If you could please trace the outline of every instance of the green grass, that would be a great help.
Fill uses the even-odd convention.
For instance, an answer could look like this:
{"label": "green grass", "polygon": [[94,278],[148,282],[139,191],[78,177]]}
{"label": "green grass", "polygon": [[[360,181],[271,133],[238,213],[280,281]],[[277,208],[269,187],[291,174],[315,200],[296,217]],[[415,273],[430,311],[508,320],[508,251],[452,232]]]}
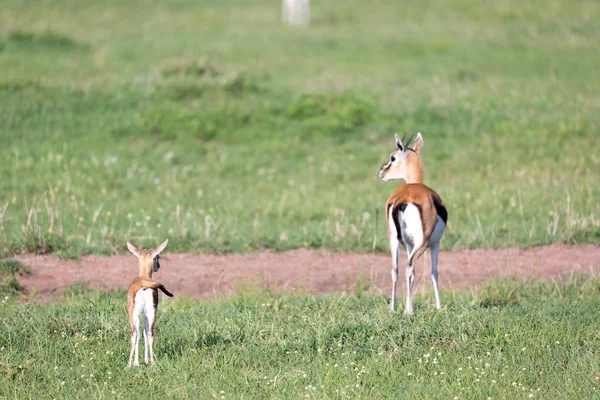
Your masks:
{"label": "green grass", "polygon": [[31,273],[31,269],[16,260],[6,260],[4,261],[0,261],[0,296],[20,294],[23,288],[20,285],[17,279],[17,276],[21,276],[26,274]]}
{"label": "green grass", "polygon": [[129,350],[129,335],[124,292],[109,293],[74,290],[59,304],[17,304],[12,297],[0,303],[0,397],[5,398],[293,398],[488,398],[596,398],[600,389],[600,336],[597,328],[600,306],[599,279],[570,278],[566,284],[499,281],[474,294],[442,293],[443,310],[436,312],[431,293],[417,297],[415,317],[389,312],[388,299],[362,291],[353,296],[335,295],[316,298],[302,295],[249,292],[215,302],[200,302],[179,298],[161,301],[156,328],[157,365],[126,369]]}
{"label": "green grass", "polygon": [[64,256],[123,252],[125,240],[151,245],[169,236],[171,251],[243,252],[263,248],[327,247],[334,250],[381,251],[388,247],[380,210],[396,183],[383,184],[376,175],[393,148],[393,132],[420,131],[424,134],[425,181],[440,193],[448,207],[450,222],[442,245],[447,248],[529,246],[559,241],[578,243],[600,243],[600,156],[600,81],[596,70],[600,62],[600,30],[595,17],[597,1],[557,2],[501,0],[493,3],[432,1],[374,2],[313,2],[311,28],[297,29],[281,26],[279,2],[256,1],[89,2],[4,0],[0,17],[0,253],[49,252]]}

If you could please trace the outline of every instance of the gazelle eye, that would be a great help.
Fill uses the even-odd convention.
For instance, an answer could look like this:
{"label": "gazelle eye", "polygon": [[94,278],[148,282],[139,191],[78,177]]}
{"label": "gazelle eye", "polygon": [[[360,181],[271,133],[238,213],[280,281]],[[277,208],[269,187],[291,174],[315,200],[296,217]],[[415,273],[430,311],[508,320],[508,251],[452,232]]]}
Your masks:
{"label": "gazelle eye", "polygon": [[391,162],[394,162],[396,159],[397,158],[393,155],[392,154],[390,158]]}

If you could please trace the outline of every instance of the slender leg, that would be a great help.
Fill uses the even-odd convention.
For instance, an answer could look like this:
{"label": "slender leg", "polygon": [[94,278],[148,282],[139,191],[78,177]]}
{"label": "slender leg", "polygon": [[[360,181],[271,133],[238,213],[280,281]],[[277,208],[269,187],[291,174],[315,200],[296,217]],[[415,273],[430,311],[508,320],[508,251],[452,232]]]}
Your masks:
{"label": "slender leg", "polygon": [[411,290],[413,286],[415,277],[415,265],[418,259],[420,258],[427,248],[427,243],[415,244],[414,248],[410,248],[406,270],[407,290],[407,300],[405,314],[412,315],[413,309],[412,305],[412,301]]}
{"label": "slender leg", "polygon": [[154,363],[156,359],[155,358],[153,349],[154,345],[154,337],[153,328],[151,328],[149,332],[150,348],[150,357],[151,363]]}
{"label": "slender leg", "polygon": [[387,211],[387,219],[388,229],[390,244],[390,249],[392,257],[392,268],[391,272],[392,282],[391,307],[392,312],[396,311],[395,310],[396,296],[396,289],[398,277],[398,261],[400,250],[399,232],[396,227],[394,211],[394,206],[390,206]]}
{"label": "slender leg", "polygon": [[412,286],[412,276],[414,276],[414,267],[407,265],[406,270],[407,295],[406,299],[405,314],[409,315],[413,315],[412,300],[411,290]]}
{"label": "slender leg", "polygon": [[[411,289],[413,285],[414,279],[414,268],[409,268],[409,264],[407,263],[405,276],[406,278],[406,287],[407,289],[405,309],[405,314],[412,315],[413,310],[412,309],[412,302]],[[410,257],[413,252],[414,247],[407,244],[407,257],[410,261]]]}
{"label": "slender leg", "polygon": [[392,255],[392,268],[391,272],[392,280],[391,308],[392,311],[395,311],[396,289],[398,277],[398,261],[400,250],[400,244],[396,236],[391,236],[390,239],[390,247]]}
{"label": "slender leg", "polygon": [[139,356],[138,352],[140,336],[140,322],[139,317],[134,319],[135,331],[134,357],[134,366],[139,366]]}
{"label": "slender leg", "polygon": [[128,363],[128,367],[131,367],[133,361],[134,351],[136,344],[137,339],[136,338],[136,334],[137,334],[135,326],[132,326],[130,341],[131,344],[130,349],[130,354]]}
{"label": "slender leg", "polygon": [[149,343],[150,355],[150,359],[151,363],[155,363],[155,358],[153,349],[154,347],[154,328],[156,316],[155,312],[151,312],[153,313],[149,313],[148,320],[148,327],[149,325],[148,334]]}
{"label": "slender leg", "polygon": [[439,310],[441,307],[439,294],[438,283],[438,276],[437,267],[439,247],[439,242],[433,245],[432,245],[430,250],[431,252],[431,273],[434,290],[436,303],[436,308]]}
{"label": "slender leg", "polygon": [[147,365],[148,363],[148,359],[149,341],[148,337],[149,323],[148,318],[145,314],[144,316],[144,334],[145,346],[144,361]]}

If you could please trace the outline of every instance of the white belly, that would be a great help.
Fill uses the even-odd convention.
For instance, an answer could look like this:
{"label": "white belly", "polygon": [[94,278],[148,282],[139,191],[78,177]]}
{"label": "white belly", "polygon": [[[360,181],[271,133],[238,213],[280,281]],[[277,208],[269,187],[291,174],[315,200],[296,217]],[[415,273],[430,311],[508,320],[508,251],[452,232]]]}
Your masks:
{"label": "white belly", "polygon": [[444,222],[441,217],[437,216],[437,219],[436,224],[432,233],[429,240],[429,246],[431,246],[439,242],[440,241],[446,226]]}

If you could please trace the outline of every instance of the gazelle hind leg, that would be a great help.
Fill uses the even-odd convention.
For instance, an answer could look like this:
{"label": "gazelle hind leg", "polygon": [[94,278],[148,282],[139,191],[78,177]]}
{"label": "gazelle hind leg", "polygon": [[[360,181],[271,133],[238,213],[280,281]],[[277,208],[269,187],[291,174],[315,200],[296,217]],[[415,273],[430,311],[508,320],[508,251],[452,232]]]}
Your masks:
{"label": "gazelle hind leg", "polygon": [[431,274],[433,285],[435,297],[436,304],[436,308],[439,310],[441,307],[438,284],[438,276],[437,267],[439,247],[439,242],[431,246],[430,250],[431,254]]}
{"label": "gazelle hind leg", "polygon": [[128,364],[127,366],[131,368],[133,360],[134,355],[134,351],[136,346],[137,340],[136,336],[140,334],[136,330],[135,326],[133,326],[131,331],[130,344],[130,354]]}
{"label": "gazelle hind leg", "polygon": [[390,248],[391,253],[392,257],[392,268],[391,272],[392,282],[391,307],[391,311],[395,311],[396,294],[396,290],[398,275],[398,262],[400,250],[400,246],[399,233],[394,220],[394,207],[390,206],[388,210],[387,220],[389,232]]}
{"label": "gazelle hind leg", "polygon": [[134,366],[139,366],[139,360],[138,351],[140,335],[139,316],[134,316],[133,320],[133,324],[131,338],[131,345],[130,356],[128,366],[132,366],[132,359]]}
{"label": "gazelle hind leg", "polygon": [[410,249],[406,270],[407,292],[407,298],[406,305],[405,314],[412,315],[413,310],[412,303],[412,299],[411,290],[413,286],[414,282],[415,274],[415,267],[416,263],[425,251],[428,246],[424,243],[420,243],[413,247],[409,247]]}
{"label": "gazelle hind leg", "polygon": [[144,361],[147,365],[148,364],[149,344],[148,334],[149,324],[148,318],[145,314],[144,317],[144,342],[145,346]]}
{"label": "gazelle hind leg", "polygon": [[400,243],[396,236],[390,238],[390,247],[392,255],[392,268],[391,272],[392,282],[391,307],[391,311],[395,311],[396,291],[398,277],[398,273],[399,269],[398,266],[398,262],[400,250]]}
{"label": "gazelle hind leg", "polygon": [[135,352],[134,366],[139,366],[139,348],[140,334],[140,330],[139,321],[136,326],[136,337],[134,353]]}
{"label": "gazelle hind leg", "polygon": [[150,356],[150,360],[152,364],[156,361],[154,353],[154,327],[156,315],[153,312],[148,318],[148,327],[149,325],[148,334],[149,344]]}
{"label": "gazelle hind leg", "polygon": [[[404,313],[408,315],[412,315],[413,311],[412,304],[412,296],[411,291],[414,281],[414,274],[415,276],[414,267],[409,269],[409,265],[407,261],[406,272],[405,271],[406,282],[406,300],[405,309]],[[407,245],[407,259],[410,260],[410,257],[413,252],[414,248],[413,246]]]}

